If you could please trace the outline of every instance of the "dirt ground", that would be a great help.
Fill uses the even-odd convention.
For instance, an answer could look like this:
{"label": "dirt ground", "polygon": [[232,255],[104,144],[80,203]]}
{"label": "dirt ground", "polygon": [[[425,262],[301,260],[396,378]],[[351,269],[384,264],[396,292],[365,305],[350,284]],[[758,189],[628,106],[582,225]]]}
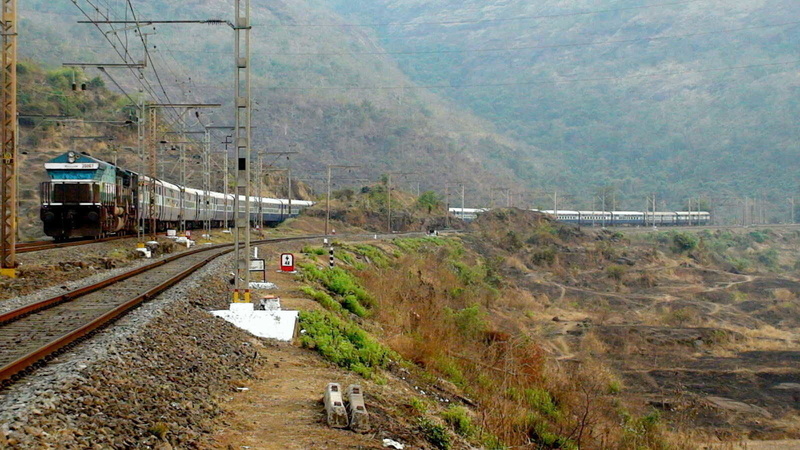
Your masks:
{"label": "dirt ground", "polygon": [[[382,439],[388,438],[404,443],[407,448],[417,448],[419,438],[414,435],[413,426],[402,422],[397,415],[412,396],[419,395],[410,383],[387,372],[386,384],[378,384],[327,362],[317,353],[294,344],[282,343],[258,343],[259,363],[255,379],[240,383],[240,389],[220,404],[223,413],[215,423],[219,431],[212,438],[218,448],[295,449],[383,448]],[[368,434],[358,434],[351,431],[330,428],[326,425],[322,397],[328,382],[339,382],[344,390],[350,384],[360,384],[364,391],[372,428]],[[300,245],[288,243],[286,247],[263,247],[260,252],[273,272],[268,273],[269,279],[277,284],[278,290],[260,291],[253,295],[275,295],[281,298],[282,310],[310,310],[321,309],[318,303],[301,297],[299,288],[305,284],[292,275],[274,273],[280,251],[295,251],[297,261],[307,258],[299,253]],[[306,245],[319,246],[320,242]]]}

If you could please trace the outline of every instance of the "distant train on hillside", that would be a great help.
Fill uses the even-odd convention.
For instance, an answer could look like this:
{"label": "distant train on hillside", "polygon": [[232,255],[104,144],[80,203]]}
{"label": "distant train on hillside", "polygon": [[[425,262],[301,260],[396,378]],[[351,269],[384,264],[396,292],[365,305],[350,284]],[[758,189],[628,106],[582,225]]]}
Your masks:
{"label": "distant train on hillside", "polygon": [[[560,210],[556,211],[550,210],[535,210],[534,211],[549,215],[561,222],[587,226],[683,226],[708,225],[711,220],[711,213],[704,211],[647,212],[629,211],[582,211]],[[467,221],[472,221],[480,214],[490,209],[482,208],[450,208],[450,212],[457,217]]]}
{"label": "distant train on hillside", "polygon": [[[231,226],[234,219],[234,195],[190,188],[151,178],[92,157],[88,155],[71,151],[57,157],[44,165],[50,180],[41,184],[41,202],[40,217],[43,223],[45,234],[59,240],[76,237],[97,237],[113,234],[135,234],[138,222],[143,222],[147,232],[154,221],[157,232],[176,228],[183,219],[188,230],[202,228],[204,222],[209,221],[213,227]],[[309,201],[255,197],[251,197],[250,219],[252,223],[278,223],[295,216],[314,203]],[[244,211],[244,196],[239,196],[240,211]],[[151,216],[151,190],[155,191],[152,207],[155,213]],[[183,205],[181,209],[181,197],[183,193]]]}

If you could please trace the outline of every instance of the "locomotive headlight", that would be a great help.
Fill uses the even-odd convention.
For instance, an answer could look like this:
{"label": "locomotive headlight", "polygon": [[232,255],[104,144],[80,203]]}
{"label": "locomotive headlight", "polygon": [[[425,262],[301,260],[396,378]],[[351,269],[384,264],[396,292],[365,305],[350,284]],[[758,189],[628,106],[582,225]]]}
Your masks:
{"label": "locomotive headlight", "polygon": [[68,161],[69,163],[73,163],[76,161],[77,157],[75,153],[76,152],[71,151],[69,152],[68,153]]}

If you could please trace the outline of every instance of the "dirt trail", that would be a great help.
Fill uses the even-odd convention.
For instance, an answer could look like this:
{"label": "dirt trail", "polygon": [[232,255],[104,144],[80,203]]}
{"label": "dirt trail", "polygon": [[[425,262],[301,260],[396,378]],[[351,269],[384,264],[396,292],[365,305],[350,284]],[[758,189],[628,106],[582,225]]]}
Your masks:
{"label": "dirt trail", "polygon": [[[345,386],[350,383],[366,384],[364,379],[334,367],[323,361],[315,354],[303,349],[287,345],[260,348],[260,357],[266,359],[258,374],[258,379],[246,383],[243,387],[250,390],[234,393],[230,401],[222,405],[225,411],[220,421],[224,428],[213,438],[220,447],[263,449],[301,449],[380,448],[380,441],[371,435],[360,435],[347,430],[331,429],[324,424],[323,406],[320,401],[325,385],[332,381],[340,382]],[[364,386],[368,396],[371,387]]]}
{"label": "dirt trail", "polygon": [[[314,351],[287,344],[266,344],[254,339],[253,343],[258,348],[259,360],[255,379],[241,382],[241,387],[220,405],[224,412],[216,421],[218,432],[212,437],[216,447],[222,448],[279,449],[305,449],[382,448],[382,437],[388,437],[407,444],[413,438],[391,433],[380,407],[387,402],[402,402],[414,394],[406,383],[389,375],[388,383],[380,386],[354,373],[331,364]],[[329,428],[325,422],[324,409],[321,400],[328,382],[338,382],[345,388],[350,384],[360,384],[364,389],[367,406],[375,432],[363,435],[349,431]],[[292,275],[268,273],[268,278],[278,285],[279,289],[257,293],[280,296],[282,309],[305,311],[322,309],[320,305],[314,301],[300,297],[299,288],[306,284]],[[260,254],[269,261],[276,261],[280,252],[276,248],[262,247]]]}

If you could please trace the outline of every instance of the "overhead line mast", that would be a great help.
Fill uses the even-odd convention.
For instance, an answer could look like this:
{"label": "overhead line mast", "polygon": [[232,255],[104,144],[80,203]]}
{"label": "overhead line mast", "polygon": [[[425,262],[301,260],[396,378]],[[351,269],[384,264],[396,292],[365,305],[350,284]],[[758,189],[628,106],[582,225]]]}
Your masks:
{"label": "overhead line mast", "polygon": [[[235,0],[235,8],[234,32],[235,36],[235,59],[236,71],[234,90],[235,123],[234,138],[237,156],[237,173],[235,191],[235,255],[237,266],[233,303],[250,303],[250,257],[251,247],[250,224],[250,194],[251,120],[250,34],[250,0]],[[244,208],[239,204],[244,200]]]}
{"label": "overhead line mast", "polygon": [[1,236],[0,247],[0,275],[12,277],[16,277],[16,269],[17,265],[15,249],[17,237],[17,193],[16,189],[17,177],[17,75],[16,67],[17,63],[17,0],[2,0],[2,82],[0,100],[2,111],[0,118],[0,137],[2,141],[2,168],[1,172],[2,182],[2,201],[0,207],[0,232]]}

